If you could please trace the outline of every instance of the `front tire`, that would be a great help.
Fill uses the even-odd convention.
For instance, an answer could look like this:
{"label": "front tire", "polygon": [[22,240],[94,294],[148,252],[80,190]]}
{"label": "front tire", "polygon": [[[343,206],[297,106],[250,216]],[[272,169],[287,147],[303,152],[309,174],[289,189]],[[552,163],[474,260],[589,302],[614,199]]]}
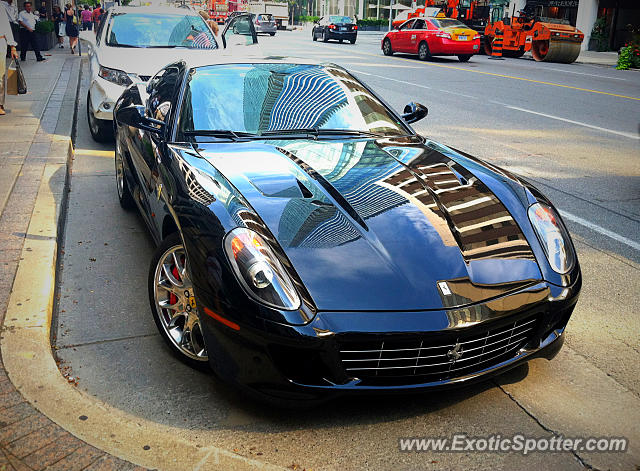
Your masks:
{"label": "front tire", "polygon": [[418,50],[418,55],[419,59],[423,61],[429,59],[431,56],[428,45],[425,41],[424,41],[420,43]]}
{"label": "front tire", "polygon": [[149,298],[154,320],[161,335],[175,356],[188,365],[200,369],[209,369],[208,356],[201,324],[195,303],[194,290],[189,277],[188,262],[182,241],[179,233],[174,232],[159,245],[152,259],[149,271],[148,284]]}
{"label": "front tire", "polygon": [[124,159],[120,143],[116,135],[115,162],[115,167],[117,191],[120,206],[125,210],[131,209],[135,206],[134,201],[127,182],[125,174]]}
{"label": "front tire", "polygon": [[473,55],[458,55],[457,57],[460,62],[468,62],[472,56]]}
{"label": "front tire", "polygon": [[113,127],[112,122],[95,118],[89,91],[87,93],[87,106],[86,104],[88,126],[93,139],[97,142],[105,143],[113,141]]}
{"label": "front tire", "polygon": [[317,41],[317,38],[315,28],[312,31],[312,39],[313,41]]}
{"label": "front tire", "polygon": [[389,56],[393,55],[393,51],[391,43],[389,39],[387,38],[385,38],[383,42],[383,51],[384,55]]}
{"label": "front tire", "polygon": [[275,36],[276,33],[275,32],[271,32],[270,34],[269,32],[270,36]]}
{"label": "front tire", "polygon": [[328,36],[326,32],[327,31],[323,31],[322,36],[322,41],[325,43],[329,42],[328,41]]}

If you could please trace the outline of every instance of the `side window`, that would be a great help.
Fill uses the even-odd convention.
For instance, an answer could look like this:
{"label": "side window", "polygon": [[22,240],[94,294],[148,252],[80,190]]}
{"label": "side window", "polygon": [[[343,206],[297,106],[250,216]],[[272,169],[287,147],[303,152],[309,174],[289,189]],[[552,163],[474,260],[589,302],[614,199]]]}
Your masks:
{"label": "side window", "polygon": [[156,120],[167,121],[170,113],[172,104],[177,87],[180,74],[180,68],[174,65],[170,65],[159,72],[149,81],[147,88],[149,95],[146,112],[147,116]]}
{"label": "side window", "polygon": [[223,42],[225,48],[231,48],[239,46],[246,46],[256,44],[258,41],[252,19],[252,15],[246,14],[242,14],[233,18],[227,25],[223,33]]}
{"label": "side window", "polygon": [[416,20],[412,29],[417,30],[421,30],[426,29],[425,21],[423,20]]}
{"label": "side window", "polygon": [[411,20],[403,24],[400,28],[400,30],[405,30],[412,29],[413,23],[414,25],[415,20]]}

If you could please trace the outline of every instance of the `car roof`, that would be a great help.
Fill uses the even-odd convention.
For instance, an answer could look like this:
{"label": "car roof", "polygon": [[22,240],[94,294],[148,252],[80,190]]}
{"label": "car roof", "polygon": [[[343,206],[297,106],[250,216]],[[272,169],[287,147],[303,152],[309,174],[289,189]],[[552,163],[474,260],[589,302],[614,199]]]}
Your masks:
{"label": "car roof", "polygon": [[157,14],[172,14],[186,16],[199,16],[198,12],[190,8],[182,8],[167,6],[141,7],[129,6],[114,6],[109,10],[112,14],[117,13],[135,13],[152,15]]}

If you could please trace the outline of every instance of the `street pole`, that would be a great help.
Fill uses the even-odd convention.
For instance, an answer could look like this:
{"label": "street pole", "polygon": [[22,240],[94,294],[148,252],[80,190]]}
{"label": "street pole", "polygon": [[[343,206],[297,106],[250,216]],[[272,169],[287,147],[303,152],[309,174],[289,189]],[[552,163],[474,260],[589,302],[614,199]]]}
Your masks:
{"label": "street pole", "polygon": [[394,0],[390,0],[389,18],[389,22],[388,31],[391,31],[392,29],[392,16]]}

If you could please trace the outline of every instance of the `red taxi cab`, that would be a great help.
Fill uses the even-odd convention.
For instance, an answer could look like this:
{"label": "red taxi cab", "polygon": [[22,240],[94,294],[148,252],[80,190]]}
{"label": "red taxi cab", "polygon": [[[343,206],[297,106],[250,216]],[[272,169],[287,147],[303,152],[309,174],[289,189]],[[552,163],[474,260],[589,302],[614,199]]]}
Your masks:
{"label": "red taxi cab", "polygon": [[417,54],[422,61],[434,56],[457,56],[461,62],[466,62],[475,54],[479,53],[480,43],[480,34],[476,31],[469,28],[458,20],[447,18],[422,17],[409,19],[398,28],[387,33],[382,40],[381,45],[382,50],[385,55],[391,55],[395,52]]}

